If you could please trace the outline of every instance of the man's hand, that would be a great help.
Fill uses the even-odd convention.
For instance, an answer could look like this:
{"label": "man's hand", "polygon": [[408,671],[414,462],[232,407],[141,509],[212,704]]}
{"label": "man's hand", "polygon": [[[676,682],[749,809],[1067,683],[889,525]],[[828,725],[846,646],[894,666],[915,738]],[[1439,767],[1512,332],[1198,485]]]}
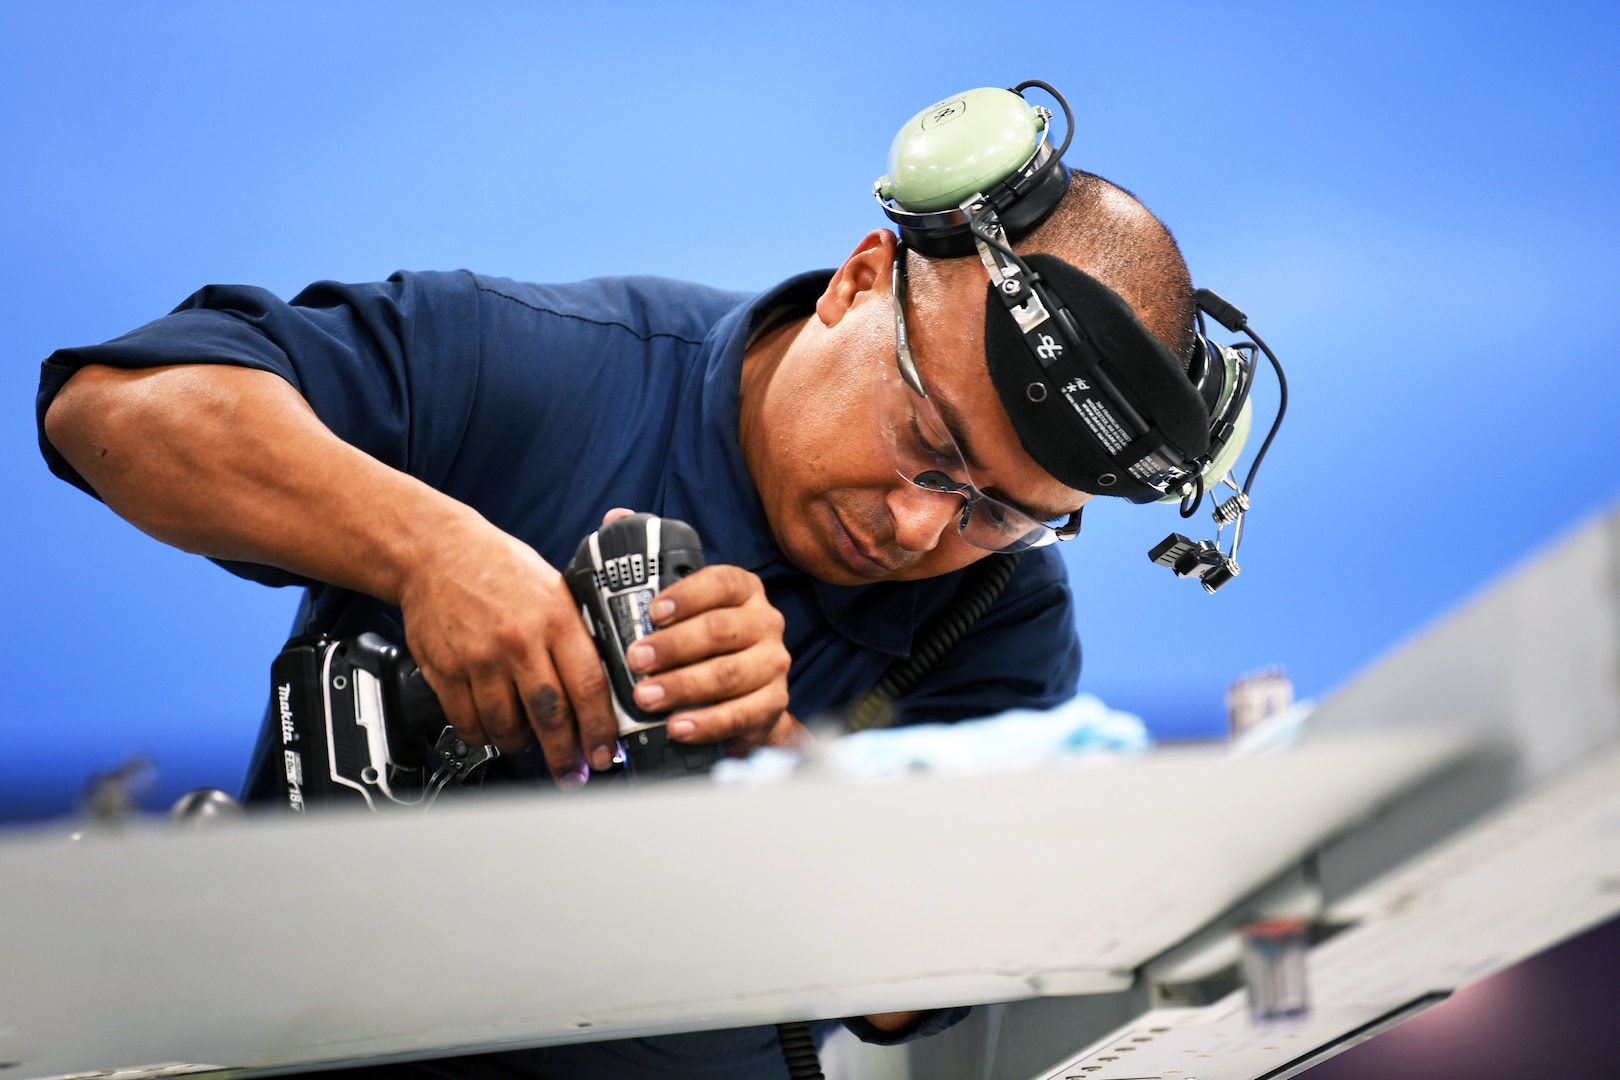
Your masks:
{"label": "man's hand", "polygon": [[885,1032],[894,1033],[914,1024],[924,1014],[920,1011],[904,1011],[875,1014],[866,1014],[865,1019],[875,1027]]}
{"label": "man's hand", "polygon": [[[761,745],[794,743],[804,731],[788,712],[787,674],[792,660],[783,642],[784,618],[769,602],[758,576],[728,564],[707,566],[661,591],[649,611],[657,630],[626,651],[631,671],[643,677],[635,689],[636,705],[653,712],[670,711],[668,734],[677,741],[692,743],[726,741],[731,752],[741,754]],[[604,525],[631,512],[620,508],[607,512]]]}
{"label": "man's hand", "polygon": [[788,729],[781,723],[788,703],[787,676],[791,659],[782,641],[784,618],[768,601],[757,575],[733,566],[713,564],[664,589],[652,605],[651,617],[659,629],[630,648],[626,655],[633,672],[645,676],[635,689],[636,704],[650,711],[671,711],[668,730],[674,740],[696,744],[725,740],[732,751],[739,753],[784,737]]}
{"label": "man's hand", "polygon": [[617,732],[606,679],[596,649],[561,574],[526,544],[482,522],[462,535],[444,536],[429,555],[412,567],[399,592],[409,648],[459,736],[473,745],[492,743],[506,753],[522,749],[537,737],[551,774],[560,787],[573,790],[583,784],[590,768],[607,769],[612,763]]}
{"label": "man's hand", "polygon": [[[565,790],[579,787],[591,769],[602,770],[611,764],[617,732],[606,679],[595,649],[561,574],[525,544],[488,526],[445,537],[413,569],[399,592],[409,646],[459,735],[472,744],[492,743],[505,752],[521,749],[537,738],[554,779]],[[725,740],[735,752],[791,737],[798,725],[786,714],[788,655],[782,640],[783,619],[767,601],[757,576],[734,567],[713,565],[665,589],[654,602],[651,616],[660,629],[631,648],[629,659],[636,673],[657,673],[637,686],[637,703],[652,712],[674,711],[669,730],[678,741],[701,743]],[[604,524],[630,512],[616,509],[606,516]]]}

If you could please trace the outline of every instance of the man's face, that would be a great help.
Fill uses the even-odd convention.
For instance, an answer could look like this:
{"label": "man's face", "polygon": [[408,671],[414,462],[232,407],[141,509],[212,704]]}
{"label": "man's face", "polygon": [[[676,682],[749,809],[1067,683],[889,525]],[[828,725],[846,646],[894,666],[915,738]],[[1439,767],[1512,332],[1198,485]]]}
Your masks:
{"label": "man's face", "polygon": [[[964,542],[957,526],[965,503],[964,495],[924,490],[902,478],[891,461],[878,427],[873,391],[875,365],[894,362],[895,336],[891,298],[894,236],[880,230],[868,236],[836,274],[808,322],[772,356],[750,357],[744,368],[741,434],[744,455],[778,544],[795,564],[822,580],[843,585],[924,578],[954,571],[990,553]],[[990,381],[983,357],[984,271],[972,260],[920,265],[915,260],[907,314],[918,368],[930,396],[964,454],[975,487],[1041,521],[1065,517],[1091,497],[1062,485],[1039,468],[1023,449]]]}

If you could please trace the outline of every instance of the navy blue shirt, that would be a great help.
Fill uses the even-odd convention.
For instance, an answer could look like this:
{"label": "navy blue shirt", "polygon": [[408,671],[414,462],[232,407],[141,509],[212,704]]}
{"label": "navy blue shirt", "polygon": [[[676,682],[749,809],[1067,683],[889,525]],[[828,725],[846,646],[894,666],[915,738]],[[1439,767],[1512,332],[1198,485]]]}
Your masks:
{"label": "navy blue shirt", "polygon": [[[828,279],[826,271],[798,276],[757,297],[654,278],[599,279],[568,285],[537,285],[457,273],[402,273],[375,284],[315,283],[289,303],[252,286],[209,286],[186,300],[173,313],[101,346],[60,350],[44,362],[37,404],[41,449],[53,473],[95,494],[43,437],[43,414],[65,380],[85,363],[134,368],[180,363],[229,363],[275,372],[298,390],[328,427],[350,444],[462,501],[560,568],[610,507],[622,506],[686,520],[696,528],[710,563],[731,563],[756,572],[786,623],[791,709],[802,720],[845,709],[910,647],[914,629],[951,600],[961,572],[923,581],[838,587],[816,580],[787,561],[776,546],[741,454],[738,438],[739,386],[745,347],[753,329],[784,308],[809,312]],[[1005,592],[958,646],[903,702],[903,721],[954,721],[1017,707],[1049,707],[1073,695],[1081,657],[1062,562],[1051,548],[1025,553]],[[268,584],[307,588],[294,631],[345,635],[371,629],[403,641],[399,611],[374,599],[259,564],[222,563],[236,574]],[[249,797],[268,793],[271,772],[258,767],[270,737],[266,724],[249,778]],[[501,760],[511,769],[544,774],[543,758],[536,752]]]}
{"label": "navy blue shirt", "polygon": [[[610,507],[623,506],[686,520],[697,529],[708,559],[754,570],[785,619],[792,712],[803,719],[841,709],[870,687],[892,659],[908,654],[914,628],[953,596],[960,573],[923,581],[844,586],[822,583],[787,562],[774,542],[738,444],[739,382],[745,344],[758,321],[782,307],[810,309],[828,274],[803,274],[758,297],[652,278],[601,279],[561,286],[535,285],[458,273],[398,274],[378,284],[317,283],[287,304],[257,287],[212,286],[195,293],[170,315],[101,346],[61,350],[45,361],[37,406],[40,418],[66,377],[88,362],[130,368],[179,363],[233,363],[274,372],[292,383],[330,429],[350,444],[458,499],[560,567]],[[1080,653],[1062,562],[1051,548],[1026,553],[1002,597],[951,655],[906,701],[905,719],[953,721],[1016,707],[1048,707],[1073,695]],[[310,587],[296,630],[345,634],[371,628],[401,638],[398,609],[267,566],[226,563],[237,574],[269,584]],[[55,474],[91,490],[42,436],[41,447]]]}

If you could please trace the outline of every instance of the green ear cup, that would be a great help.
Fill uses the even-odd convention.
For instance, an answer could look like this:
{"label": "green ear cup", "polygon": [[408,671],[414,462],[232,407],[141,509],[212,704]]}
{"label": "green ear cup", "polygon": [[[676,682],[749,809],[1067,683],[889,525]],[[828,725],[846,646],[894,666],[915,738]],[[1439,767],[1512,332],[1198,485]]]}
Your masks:
{"label": "green ear cup", "polygon": [[[1244,448],[1252,428],[1252,402],[1247,400],[1243,404],[1230,436],[1222,448],[1203,472],[1206,489],[1213,491],[1214,487],[1236,463]],[[1174,493],[1157,501],[1161,503],[1173,504],[1181,502],[1180,493]]]}
{"label": "green ear cup", "polygon": [[1017,93],[996,87],[971,90],[931,106],[914,116],[896,136],[889,151],[889,173],[878,181],[878,194],[913,212],[924,213],[953,208],[969,196],[985,190],[1023,166],[1035,152],[1046,120]]}

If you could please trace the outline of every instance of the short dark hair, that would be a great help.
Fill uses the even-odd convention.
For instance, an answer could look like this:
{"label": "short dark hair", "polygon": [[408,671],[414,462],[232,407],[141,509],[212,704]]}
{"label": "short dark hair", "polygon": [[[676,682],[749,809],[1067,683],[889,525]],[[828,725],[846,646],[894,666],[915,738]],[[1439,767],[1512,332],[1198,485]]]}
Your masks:
{"label": "short dark hair", "polygon": [[1195,308],[1189,271],[1171,232],[1133,193],[1095,174],[1072,168],[1069,190],[1050,215],[1015,245],[1021,251],[1045,251],[1058,256],[1120,293],[1149,332],[1170,348],[1185,368],[1193,355]]}

